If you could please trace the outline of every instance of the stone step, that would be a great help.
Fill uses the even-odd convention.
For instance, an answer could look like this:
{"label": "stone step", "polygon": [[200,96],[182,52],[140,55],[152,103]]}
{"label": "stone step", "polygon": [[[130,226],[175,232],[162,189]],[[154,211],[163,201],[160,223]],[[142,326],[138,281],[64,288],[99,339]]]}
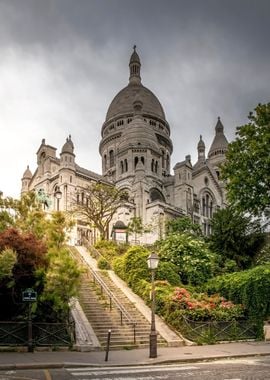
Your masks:
{"label": "stone step", "polygon": [[[98,271],[98,275],[100,275],[107,286],[117,299],[126,309],[136,323],[136,341],[134,344],[134,333],[133,326],[126,323],[124,316],[123,317],[123,324],[121,325],[121,314],[113,304],[110,310],[110,301],[101,291],[99,285],[91,281],[91,275],[85,274],[82,278],[79,297],[81,305],[102,347],[105,347],[107,343],[108,330],[112,330],[110,346],[110,349],[119,349],[125,347],[148,347],[149,345],[150,324],[136,308],[136,307],[110,279],[104,272]],[[158,345],[165,345],[164,340],[160,337],[158,337]]]}

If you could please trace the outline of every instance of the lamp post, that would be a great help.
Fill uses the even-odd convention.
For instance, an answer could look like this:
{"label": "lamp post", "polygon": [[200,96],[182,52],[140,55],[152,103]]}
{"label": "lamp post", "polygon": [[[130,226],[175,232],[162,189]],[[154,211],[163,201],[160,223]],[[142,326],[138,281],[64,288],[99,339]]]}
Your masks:
{"label": "lamp post", "polygon": [[156,253],[152,252],[147,259],[148,268],[151,270],[151,282],[152,286],[151,297],[152,302],[151,309],[151,329],[149,339],[149,346],[150,352],[149,357],[152,358],[156,358],[157,356],[157,333],[155,325],[155,281],[154,283],[155,277],[155,270],[157,269],[159,261],[159,257]]}
{"label": "lamp post", "polygon": [[60,200],[62,197],[62,193],[59,188],[57,188],[54,194],[55,197],[57,201],[57,211],[59,211],[59,208]]}

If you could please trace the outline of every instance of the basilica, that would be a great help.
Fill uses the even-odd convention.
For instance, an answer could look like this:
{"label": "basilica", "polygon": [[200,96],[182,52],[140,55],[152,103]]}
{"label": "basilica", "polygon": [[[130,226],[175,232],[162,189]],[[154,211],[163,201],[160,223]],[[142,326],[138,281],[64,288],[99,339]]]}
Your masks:
{"label": "basilica", "polygon": [[[151,243],[163,236],[165,223],[167,219],[188,215],[196,223],[201,224],[203,233],[207,235],[211,233],[210,220],[215,210],[226,207],[226,195],[224,185],[220,179],[220,166],[225,159],[228,142],[224,134],[224,127],[219,117],[213,132],[213,140],[208,153],[201,135],[197,147],[198,154],[196,162],[193,166],[189,155],[172,167],[171,158],[173,143],[170,137],[170,129],[163,108],[155,94],[141,83],[141,62],[135,47],[129,62],[129,80],[127,86],[120,90],[110,104],[101,129],[101,139],[99,147],[102,163],[102,173],[98,174],[80,166],[76,161],[75,148],[70,135],[66,140],[58,157],[56,153],[56,148],[50,145],[43,139],[37,153],[37,167],[32,175],[28,166],[23,175],[21,193],[34,190],[46,197],[48,210],[70,210],[72,199],[83,196],[84,190],[92,181],[109,182],[118,188],[126,191],[128,198],[118,210],[111,224],[112,237],[120,241],[125,239],[124,228],[134,216],[141,218],[143,225],[150,227],[135,239],[142,243]],[[83,237],[94,243],[97,237],[95,228],[91,228],[81,220],[77,220],[72,239],[76,242]]]}

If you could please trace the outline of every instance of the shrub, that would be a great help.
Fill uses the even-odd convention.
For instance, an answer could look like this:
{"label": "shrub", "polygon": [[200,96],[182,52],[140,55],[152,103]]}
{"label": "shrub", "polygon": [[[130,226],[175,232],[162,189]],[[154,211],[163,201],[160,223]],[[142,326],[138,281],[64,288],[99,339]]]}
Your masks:
{"label": "shrub", "polygon": [[156,278],[159,280],[164,280],[168,282],[169,284],[174,285],[176,286],[180,284],[180,279],[179,275],[177,271],[177,267],[173,263],[160,261],[158,267],[156,274]]}
{"label": "shrub", "polygon": [[115,257],[117,257],[123,255],[127,250],[129,246],[128,244],[118,244],[114,241],[110,240],[111,241],[109,241],[103,240],[99,241],[95,244],[95,247],[101,254],[109,263],[111,266]]}
{"label": "shrub", "polygon": [[270,289],[270,264],[259,266],[245,271],[219,276],[211,280],[205,285],[205,289],[209,292],[218,292],[227,298],[237,303],[243,304],[247,310],[249,316],[255,319],[267,319],[270,315],[270,301],[269,297]]}
{"label": "shrub", "polygon": [[186,234],[181,234],[171,233],[167,239],[160,242],[160,248],[159,250],[161,259],[167,260],[176,266],[182,283],[184,284],[199,285],[203,283],[212,276],[215,256],[208,248],[207,244],[202,240]]}
{"label": "shrub", "polygon": [[217,294],[209,296],[204,293],[199,293],[191,292],[184,288],[175,288],[174,292],[173,292],[167,305],[167,316],[172,312],[176,310],[181,310],[181,314],[187,318],[193,320],[213,320],[218,321],[216,320],[228,321],[239,318],[244,316],[244,309],[242,305],[236,305],[222,297]]}
{"label": "shrub", "polygon": [[[128,249],[128,250],[122,257],[114,259],[113,264],[113,269],[115,270],[116,274],[124,280],[133,288],[137,281],[141,280],[150,281],[151,279],[151,274],[148,268],[147,263],[147,257],[149,256],[149,252],[146,248],[139,246],[134,246]],[[156,279],[160,280],[164,280],[168,281],[171,285],[179,285],[180,279],[177,273],[176,267],[173,263],[165,262],[160,261],[158,268],[156,272]]]}
{"label": "shrub", "polygon": [[109,263],[105,258],[101,257],[98,261],[97,264],[98,268],[102,270],[109,270],[111,268]]}

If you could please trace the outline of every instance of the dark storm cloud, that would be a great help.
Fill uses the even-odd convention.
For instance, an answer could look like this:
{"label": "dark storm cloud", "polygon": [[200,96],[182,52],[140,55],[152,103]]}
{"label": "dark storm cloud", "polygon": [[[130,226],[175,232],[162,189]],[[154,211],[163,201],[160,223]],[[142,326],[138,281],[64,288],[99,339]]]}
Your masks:
{"label": "dark storm cloud", "polygon": [[[128,81],[128,63],[133,43],[137,44],[142,63],[142,80],[160,99],[171,127],[174,149],[173,163],[182,160],[186,154],[192,153],[193,163],[196,159],[196,146],[201,133],[208,148],[211,143],[217,116],[221,116],[228,139],[233,138],[236,125],[245,124],[247,114],[260,102],[268,102],[270,98],[270,50],[269,46],[270,32],[270,0],[264,0],[105,0],[0,0],[0,83],[0,125],[18,131],[12,136],[6,135],[7,140],[18,136],[26,141],[24,154],[25,166],[31,159],[33,169],[35,164],[33,155],[42,138],[59,148],[70,132],[74,139],[78,163],[92,170],[100,171],[100,159],[98,153],[101,126],[104,121],[107,109],[113,97]],[[18,184],[21,173],[15,172],[13,176]]]}

